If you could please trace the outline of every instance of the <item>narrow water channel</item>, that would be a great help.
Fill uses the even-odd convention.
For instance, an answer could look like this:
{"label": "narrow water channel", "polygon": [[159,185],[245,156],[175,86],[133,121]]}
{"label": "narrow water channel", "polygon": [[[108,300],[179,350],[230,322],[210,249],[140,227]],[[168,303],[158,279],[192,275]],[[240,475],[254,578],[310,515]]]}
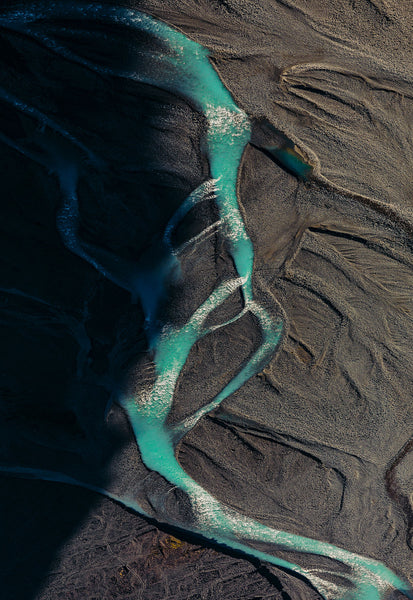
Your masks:
{"label": "narrow water channel", "polygon": [[[255,297],[253,289],[254,251],[237,201],[237,182],[239,166],[251,132],[249,117],[236,104],[211,64],[207,50],[167,24],[134,10],[89,4],[73,6],[63,3],[36,6],[30,10],[12,12],[0,18],[1,26],[36,37],[40,35],[33,24],[41,19],[58,18],[83,21],[97,20],[103,23],[122,23],[129,28],[143,31],[160,40],[169,50],[155,59],[162,62],[162,70],[153,74],[107,68],[106,72],[150,84],[182,96],[206,117],[207,129],[203,147],[209,163],[210,179],[190,195],[169,222],[163,236],[163,247],[149,275],[137,268],[135,277],[127,276],[79,241],[77,234],[79,211],[77,203],[77,167],[68,155],[55,157],[56,148],[30,158],[46,165],[59,179],[64,204],[58,219],[58,227],[65,245],[72,251],[91,263],[104,275],[139,298],[145,311],[146,324],[155,370],[154,384],[141,390],[139,394],[118,399],[130,420],[142,459],[148,468],[158,473],[187,495],[194,517],[190,524],[171,518],[171,524],[305,577],[326,600],[382,600],[392,587],[402,591],[411,599],[413,595],[407,585],[381,563],[327,543],[270,528],[247,516],[240,514],[221,503],[186,473],[176,459],[176,445],[197,422],[263,369],[273,357],[282,336],[283,323],[268,313]],[[219,214],[219,227],[235,266],[237,276],[223,281],[180,327],[162,320],[156,309],[179,265],[179,250],[174,249],[170,239],[173,230],[197,202],[202,202],[207,194],[212,194]],[[173,404],[177,380],[195,343],[203,337],[248,313],[253,314],[261,335],[261,344],[240,370],[210,403],[179,424],[169,425],[167,419]],[[309,570],[297,563],[288,562],[276,556],[279,550],[314,554],[332,558],[348,567],[339,583],[325,571]],[[230,321],[211,327],[206,326],[207,317],[227,300],[236,289],[242,290],[243,310]],[[40,41],[62,55],[101,72],[106,69],[87,61],[43,34]],[[146,514],[133,498],[119,498],[123,503],[141,514]],[[285,153],[280,157],[296,170],[296,155]],[[271,553],[254,549],[254,543],[267,543]],[[50,474],[40,471],[38,477],[53,478]],[[70,138],[69,132],[60,131],[60,135]],[[156,294],[151,282],[157,280]]]}

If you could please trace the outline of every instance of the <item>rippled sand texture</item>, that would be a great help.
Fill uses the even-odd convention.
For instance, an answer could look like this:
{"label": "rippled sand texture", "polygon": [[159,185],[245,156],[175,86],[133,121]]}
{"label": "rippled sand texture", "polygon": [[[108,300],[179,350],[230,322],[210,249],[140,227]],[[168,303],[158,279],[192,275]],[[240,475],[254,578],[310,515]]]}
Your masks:
{"label": "rippled sand texture", "polygon": [[[408,2],[301,2],[170,2],[135,2],[133,6],[157,16],[209,50],[219,76],[252,123],[251,143],[247,146],[239,173],[238,197],[244,222],[254,247],[254,295],[263,306],[285,314],[285,336],[277,354],[266,367],[193,428],[178,446],[178,460],[188,474],[222,503],[273,528],[333,544],[355,553],[379,560],[404,578],[413,581],[412,436],[413,412],[411,371],[412,97],[413,10]],[[141,304],[131,305],[132,281],[156,262],[163,230],[184,199],[210,175],[204,147],[205,117],[176,94],[112,75],[116,71],[133,68],[150,74],[148,55],[168,51],[147,37],[97,25],[80,30],[51,20],[38,29],[100,69],[85,67],[27,35],[6,29],[1,41],[6,58],[1,77],[1,150],[6,196],[2,241],[3,361],[5,365],[2,432],[4,464],[59,472],[119,497],[138,497],[148,515],[174,515],[175,522],[190,522],[194,517],[182,496],[146,470],[137,457],[133,438],[120,408],[113,401],[121,390],[132,395],[153,379],[153,367],[148,359]],[[174,232],[173,244],[184,247],[181,278],[169,281],[168,298],[159,308],[165,320],[181,325],[221,282],[236,275],[212,196],[197,206]],[[176,424],[206,404],[227,384],[262,341],[255,316],[249,314],[195,343],[178,381],[169,424]],[[63,247],[55,221],[62,213],[62,191],[70,196],[70,182],[75,180],[79,203],[79,236],[85,249],[118,278],[109,277]],[[317,598],[313,588],[270,567],[282,580],[271,597]],[[242,298],[235,293],[207,323],[211,327],[235,316],[242,309]],[[308,570],[339,570],[333,561],[314,555],[297,558]],[[38,598],[53,598],[65,577],[61,575]],[[302,175],[287,157],[295,156],[313,168]],[[296,563],[297,556],[284,551],[279,557]],[[256,550],[271,553],[270,544],[261,543]]]}

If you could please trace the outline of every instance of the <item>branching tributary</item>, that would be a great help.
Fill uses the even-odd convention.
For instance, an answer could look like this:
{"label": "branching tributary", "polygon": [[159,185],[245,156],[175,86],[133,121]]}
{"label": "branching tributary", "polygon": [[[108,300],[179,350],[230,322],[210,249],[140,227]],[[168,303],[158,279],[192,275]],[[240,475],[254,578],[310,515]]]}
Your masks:
{"label": "branching tributary", "polygon": [[[115,267],[115,262],[78,238],[79,210],[77,196],[79,165],[69,152],[59,152],[58,146],[48,144],[46,137],[40,151],[31,151],[2,134],[2,140],[48,168],[58,177],[64,203],[58,217],[58,227],[64,243],[70,250],[89,262],[105,276],[140,299],[145,312],[147,333],[153,358],[155,375],[153,385],[143,385],[138,393],[118,399],[130,419],[142,459],[148,469],[155,471],[187,496],[193,515],[190,523],[171,515],[168,523],[296,573],[308,580],[324,598],[331,600],[380,600],[393,587],[413,598],[410,588],[384,565],[330,544],[271,528],[222,504],[186,473],[176,459],[176,445],[203,416],[218,406],[270,361],[280,342],[283,324],[254,298],[252,281],[254,264],[254,252],[237,202],[237,175],[243,152],[250,139],[250,123],[246,114],[237,106],[210,63],[208,51],[177,30],[145,14],[130,9],[86,4],[73,6],[61,2],[48,5],[37,5],[0,16],[0,26],[33,37],[52,51],[98,72],[154,85],[185,98],[207,119],[207,132],[203,147],[209,162],[210,179],[193,192],[179,208],[166,227],[158,260],[149,274],[136,268],[132,273]],[[162,320],[157,312],[157,306],[179,265],[181,248],[173,248],[171,240],[175,228],[195,204],[213,197],[219,213],[218,227],[225,240],[238,275],[220,284],[180,328]],[[202,338],[238,319],[248,312],[253,314],[261,332],[261,344],[241,369],[210,403],[179,424],[170,425],[166,422],[173,403],[177,380],[195,343]],[[151,55],[151,69],[136,72],[126,66],[124,71],[98,65],[81,57],[35,25],[40,22],[53,19],[86,22],[113,23],[150,34],[168,48],[168,54]],[[76,146],[93,162],[94,158],[69,132],[50,119],[0,89],[1,98],[21,111],[29,114],[67,142]],[[345,565],[344,573],[304,567],[277,557],[277,550],[325,556]],[[240,313],[228,322],[210,327],[206,326],[208,316],[237,290],[241,290],[244,304]],[[97,489],[63,475],[40,470],[15,467],[2,470],[18,475],[62,481]],[[142,508],[133,497],[116,497],[103,489],[97,490],[146,516]],[[255,549],[254,543],[265,543],[271,550],[265,552]],[[163,66],[159,71],[153,68],[154,62]],[[155,279],[157,284],[156,294],[151,284]]]}

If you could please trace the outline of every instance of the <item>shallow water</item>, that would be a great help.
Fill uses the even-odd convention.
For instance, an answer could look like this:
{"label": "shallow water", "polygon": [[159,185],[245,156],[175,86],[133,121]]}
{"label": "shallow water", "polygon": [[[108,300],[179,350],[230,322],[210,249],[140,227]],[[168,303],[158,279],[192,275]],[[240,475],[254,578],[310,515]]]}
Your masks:
{"label": "shallow water", "polygon": [[[42,17],[64,16],[74,19],[98,19],[108,22],[121,22],[129,27],[148,32],[168,46],[169,54],[161,56],[163,78],[129,70],[118,75],[158,86],[183,96],[206,117],[208,127],[204,146],[210,168],[210,181],[193,192],[171,219],[165,230],[160,253],[150,272],[142,270],[138,264],[128,272],[111,263],[108,257],[96,254],[93,249],[78,240],[77,165],[63,149],[44,140],[44,154],[30,157],[46,166],[58,176],[64,203],[58,221],[59,231],[66,246],[91,264],[104,275],[140,299],[145,312],[147,330],[155,368],[156,377],[153,386],[142,387],[138,395],[118,399],[127,412],[144,463],[150,469],[157,472],[188,495],[195,520],[190,524],[171,518],[170,523],[299,574],[307,578],[326,599],[345,600],[381,600],[392,586],[413,597],[404,583],[382,564],[326,543],[270,528],[225,506],[206,491],[183,470],[175,456],[176,443],[204,416],[243,385],[248,379],[262,370],[274,355],[282,336],[282,323],[255,300],[253,289],[254,250],[239,208],[237,197],[237,181],[239,166],[244,150],[250,139],[251,126],[247,115],[234,102],[209,61],[207,50],[165,24],[137,11],[87,5],[76,7],[61,5],[57,8],[37,5],[32,12],[14,13],[0,19],[3,26],[37,35],[31,24]],[[173,405],[176,383],[194,345],[200,339],[228,323],[208,328],[205,324],[208,316],[238,289],[242,290],[244,308],[231,322],[248,312],[253,314],[261,330],[261,345],[236,375],[211,402],[177,425],[167,425],[167,418]],[[172,232],[189,210],[198,202],[202,202],[207,194],[213,194],[218,209],[221,232],[225,239],[238,276],[221,283],[181,327],[162,321],[157,310],[160,301],[179,270],[179,251],[174,250],[170,241]],[[344,576],[354,587],[353,591],[328,581],[328,573],[313,572],[277,557],[277,549],[318,554],[329,557],[350,566],[350,574]],[[281,162],[304,178],[308,172],[308,166],[291,153],[272,149]],[[54,46],[55,51],[103,72],[104,68],[92,65],[43,36],[42,43]],[[123,497],[120,501],[142,514],[146,514],[133,498]],[[265,553],[254,549],[254,542],[265,542],[272,545],[273,553]],[[59,129],[58,134],[74,143],[70,133]],[[38,477],[53,478],[52,474],[39,471]]]}

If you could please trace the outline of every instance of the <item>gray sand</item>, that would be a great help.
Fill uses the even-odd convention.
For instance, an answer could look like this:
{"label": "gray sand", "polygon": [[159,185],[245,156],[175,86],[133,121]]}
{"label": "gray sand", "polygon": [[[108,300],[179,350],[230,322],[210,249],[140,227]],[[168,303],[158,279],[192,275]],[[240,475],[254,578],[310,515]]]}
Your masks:
{"label": "gray sand", "polygon": [[[413,465],[410,451],[413,426],[412,378],[413,86],[413,4],[408,0],[295,0],[148,0],[122,3],[152,13],[211,50],[215,67],[236,102],[253,121],[253,144],[247,147],[239,175],[239,198],[255,252],[255,293],[261,302],[285,314],[286,332],[280,349],[270,364],[195,428],[179,446],[179,461],[195,479],[224,503],[271,526],[324,541],[379,560],[413,584]],[[116,406],[104,421],[111,380],[129,389],[143,376],[145,344],[141,307],[131,305],[129,296],[64,248],[54,226],[60,200],[57,182],[45,170],[1,144],[2,180],[6,192],[0,238],[2,275],[2,348],[4,405],[1,432],[4,455],[9,462],[60,469],[76,477],[93,473],[93,481],[121,492],[149,474],[135,454],[131,431]],[[199,147],[205,121],[181,99],[142,85],[115,84],[57,57],[25,38],[6,34],[8,57],[0,85],[68,124],[92,150],[98,149],[111,166],[103,175],[87,167],[79,189],[83,237],[125,258],[153,253],[162,227],[186,195],[208,176],[208,167]],[[79,527],[44,570],[38,591],[29,595],[30,581],[14,598],[43,600],[92,598],[124,600],[254,598],[309,600],[318,597],[304,582],[271,567],[267,573],[257,573],[249,562],[207,549],[200,553],[192,543],[174,550],[171,540],[109,501],[99,499],[79,515]],[[179,420],[203,405],[229,380],[260,341],[253,319],[247,317],[196,344],[181,375],[170,420]],[[164,309],[181,322],[234,269],[218,232],[194,249],[184,262],[185,286],[175,286]],[[258,147],[289,139],[314,168],[309,181],[302,181],[280,167]],[[176,234],[189,237],[214,221],[214,206],[207,204]],[[113,561],[109,543],[114,521],[123,546]],[[22,119],[16,136],[36,136],[33,122]],[[10,559],[4,585],[12,585],[21,567]],[[239,309],[240,298],[234,296],[223,309],[229,316]],[[150,475],[145,488],[149,502],[157,483]],[[13,110],[1,117],[1,131],[11,124]],[[31,484],[21,488],[9,484],[16,496],[29,493]],[[129,583],[110,575],[124,566]],[[72,556],[84,552],[80,569]],[[150,173],[136,168],[151,161]],[[171,510],[177,510],[178,497],[171,497]],[[228,572],[233,578],[225,588]]]}

